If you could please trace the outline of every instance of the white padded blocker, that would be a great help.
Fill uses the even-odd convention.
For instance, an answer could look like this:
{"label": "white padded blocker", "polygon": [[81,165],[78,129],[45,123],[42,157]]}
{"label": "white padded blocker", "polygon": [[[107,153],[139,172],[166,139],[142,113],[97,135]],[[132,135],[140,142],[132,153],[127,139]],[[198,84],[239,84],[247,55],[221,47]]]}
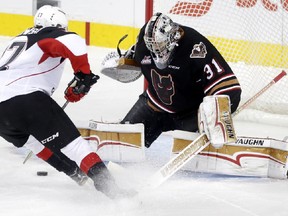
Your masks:
{"label": "white padded blocker", "polygon": [[206,126],[207,122],[206,117],[205,118],[203,107],[203,103],[201,103],[198,110],[198,129],[200,134],[205,133],[210,141],[210,134],[208,130],[207,129],[207,124]]}
{"label": "white padded blocker", "polygon": [[135,65],[124,64],[120,61],[120,57],[118,53],[116,52],[111,52],[107,54],[102,62],[101,67],[101,73],[113,79],[121,82],[126,83],[132,82],[138,79],[142,75],[140,67],[134,66]]}
{"label": "white padded blocker", "polygon": [[230,107],[230,100],[229,96],[223,95],[217,95],[215,96],[208,96],[204,97],[203,101],[199,109],[200,112],[199,127],[200,132],[204,130],[210,140],[211,144],[216,148],[221,148],[224,144],[236,142],[236,137],[232,119]]}

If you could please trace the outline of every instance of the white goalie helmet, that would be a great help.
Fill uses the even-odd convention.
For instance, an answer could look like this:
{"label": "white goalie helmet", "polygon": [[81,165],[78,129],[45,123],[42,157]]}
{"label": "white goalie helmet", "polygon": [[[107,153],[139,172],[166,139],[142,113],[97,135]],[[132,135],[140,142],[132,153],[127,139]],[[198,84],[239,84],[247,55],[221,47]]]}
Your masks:
{"label": "white goalie helmet", "polygon": [[67,30],[68,26],[68,21],[66,15],[59,7],[55,7],[50,5],[45,5],[40,8],[39,8],[34,17],[34,27],[58,27]]}
{"label": "white goalie helmet", "polygon": [[148,22],[146,26],[144,35],[144,39],[146,46],[151,53],[155,64],[159,69],[163,69],[167,67],[171,61],[173,57],[173,52],[176,46],[178,46],[178,42],[181,37],[181,32],[180,28],[178,24],[173,22],[169,17],[161,13],[155,13]]}

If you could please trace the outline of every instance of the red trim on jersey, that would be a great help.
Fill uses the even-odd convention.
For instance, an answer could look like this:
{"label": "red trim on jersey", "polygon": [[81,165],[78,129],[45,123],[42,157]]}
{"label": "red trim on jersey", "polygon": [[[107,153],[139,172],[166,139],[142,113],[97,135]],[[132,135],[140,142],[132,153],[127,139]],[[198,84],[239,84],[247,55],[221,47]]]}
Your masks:
{"label": "red trim on jersey", "polygon": [[93,152],[89,154],[84,158],[83,158],[80,165],[80,169],[87,174],[90,168],[96,164],[97,163],[102,162],[101,158],[95,153]]}
{"label": "red trim on jersey", "polygon": [[85,54],[78,56],[74,55],[69,48],[59,41],[53,38],[48,38],[38,41],[38,45],[40,48],[44,53],[41,58],[39,62],[39,65],[49,57],[58,57],[67,58],[70,60],[72,67],[75,72],[80,71],[87,74],[90,74],[90,67],[87,54]]}
{"label": "red trim on jersey", "polygon": [[14,80],[7,84],[5,85],[8,86],[17,81],[22,79],[30,77],[39,75],[43,74],[48,73],[56,68],[62,64],[60,62],[59,64],[52,68],[46,71],[41,72],[33,74],[27,75],[28,76],[19,77],[18,79]]}
{"label": "red trim on jersey", "polygon": [[45,147],[42,151],[37,154],[37,156],[45,161],[47,161],[53,154],[53,152],[49,149]]}

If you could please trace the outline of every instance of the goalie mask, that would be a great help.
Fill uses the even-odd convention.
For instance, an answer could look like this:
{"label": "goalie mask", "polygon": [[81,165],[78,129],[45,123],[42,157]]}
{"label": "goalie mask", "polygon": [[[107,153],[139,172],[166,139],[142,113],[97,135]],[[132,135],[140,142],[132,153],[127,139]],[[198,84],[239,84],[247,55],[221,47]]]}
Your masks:
{"label": "goalie mask", "polygon": [[173,52],[178,45],[177,41],[178,42],[181,37],[181,31],[179,25],[175,23],[167,16],[161,13],[155,13],[152,17],[147,24],[145,30],[144,39],[146,46],[151,53],[155,64],[159,69],[163,69],[167,67],[171,61],[173,56]]}
{"label": "goalie mask", "polygon": [[66,17],[66,15],[60,8],[51,6],[49,5],[44,5],[37,11],[34,17],[34,27],[38,28],[45,27],[55,27],[62,28],[66,30],[67,30],[68,25],[68,21]]}

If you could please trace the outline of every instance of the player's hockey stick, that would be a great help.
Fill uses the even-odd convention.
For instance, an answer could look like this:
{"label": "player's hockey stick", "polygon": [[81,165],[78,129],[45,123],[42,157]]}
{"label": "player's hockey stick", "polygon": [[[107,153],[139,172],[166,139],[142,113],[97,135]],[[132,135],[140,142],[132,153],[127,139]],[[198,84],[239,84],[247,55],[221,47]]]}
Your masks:
{"label": "player's hockey stick", "polygon": [[62,109],[64,110],[69,103],[69,101],[67,99],[66,102],[63,104]]}
{"label": "player's hockey stick", "polygon": [[[160,185],[186,164],[197,155],[210,144],[210,142],[207,137],[206,134],[201,134],[197,139],[192,142],[185,148],[176,156],[173,158],[155,173],[148,181],[148,185],[152,187],[157,187]],[[246,102],[242,105],[233,113],[233,117],[247,107],[253,102],[261,95],[265,92],[272,86],[284,77],[287,74],[284,70],[279,74],[269,83],[252,97]]]}
{"label": "player's hockey stick", "polygon": [[[23,162],[24,165],[31,157],[32,157],[33,153],[34,152],[30,151],[25,158]],[[67,99],[66,101],[62,106],[63,111],[69,103],[69,102]]]}

